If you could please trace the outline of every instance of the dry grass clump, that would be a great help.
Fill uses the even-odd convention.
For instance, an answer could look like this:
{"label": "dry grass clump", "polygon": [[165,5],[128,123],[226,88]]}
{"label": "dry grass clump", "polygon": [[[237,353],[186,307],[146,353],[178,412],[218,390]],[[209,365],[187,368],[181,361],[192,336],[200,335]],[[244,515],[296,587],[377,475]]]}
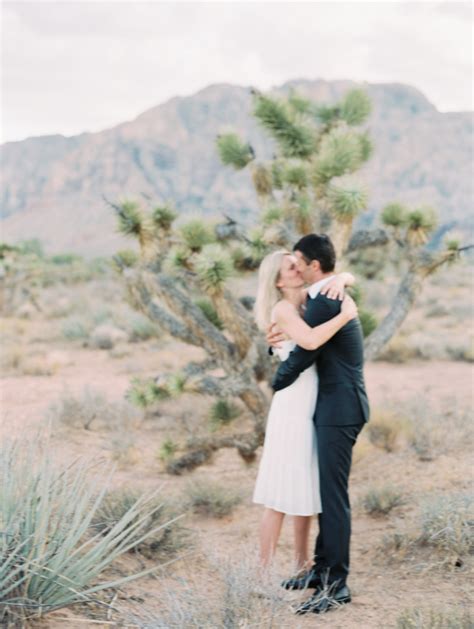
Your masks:
{"label": "dry grass clump", "polygon": [[461,568],[474,552],[474,498],[467,494],[449,494],[427,499],[422,503],[417,518],[411,527],[404,531],[400,531],[384,536],[379,547],[380,554],[385,558],[404,560],[408,566],[408,561],[412,562],[416,561],[416,566],[423,569],[444,568]]}
{"label": "dry grass clump", "polygon": [[447,398],[442,401],[439,408],[434,409],[425,399],[413,398],[403,403],[403,412],[407,419],[406,428],[406,434],[410,445],[414,450],[420,460],[431,461],[442,453],[453,451],[460,447],[472,443],[474,435],[474,428],[472,420],[472,414],[469,410],[460,408],[455,399]]}
{"label": "dry grass clump", "polygon": [[[256,557],[240,550],[233,556],[225,556],[209,555],[191,558],[192,564],[196,566],[206,564],[206,572],[209,576],[205,577],[196,570],[188,570],[186,578],[174,578],[171,583],[169,578],[161,585],[159,598],[153,601],[149,599],[145,605],[141,604],[133,614],[127,614],[127,620],[140,629],[214,629],[221,628],[229,629],[254,628],[268,629],[281,626],[282,614],[288,610],[288,602],[279,584],[280,579],[271,573],[263,583],[257,569],[258,561]],[[292,616],[291,629],[296,629],[302,625],[297,618]]]}
{"label": "dry grass clump", "polygon": [[440,610],[429,609],[425,610],[418,608],[404,610],[398,617],[396,627],[398,629],[472,629],[474,626],[474,619],[469,609],[454,609],[444,608]]}
{"label": "dry grass clump", "polygon": [[140,453],[136,446],[136,442],[132,435],[126,433],[118,433],[113,437],[110,440],[107,445],[107,449],[110,450],[112,460],[117,463],[120,468],[124,469],[139,462],[140,458]]}
{"label": "dry grass clump", "polygon": [[404,504],[404,500],[400,492],[396,489],[387,485],[380,487],[373,487],[362,497],[362,505],[367,513],[374,516],[387,515],[394,508],[403,504]]}
{"label": "dry grass clump", "polygon": [[412,347],[407,340],[399,336],[395,336],[388,344],[379,355],[376,360],[399,364],[405,363],[413,359],[421,358],[416,348]]}
{"label": "dry grass clump", "polygon": [[474,552],[474,497],[469,494],[454,494],[435,498],[424,504],[421,515],[421,525],[422,531],[418,540],[419,544],[428,546],[439,551],[445,561],[455,565],[463,565],[463,558]]}
{"label": "dry grass clump", "polygon": [[389,408],[384,410],[376,409],[373,413],[366,430],[370,441],[375,446],[383,449],[387,452],[393,452],[397,447],[401,434],[405,431],[406,422],[405,418],[395,411]]}
{"label": "dry grass clump", "polygon": [[81,396],[76,396],[66,390],[62,394],[59,400],[50,406],[47,413],[53,424],[65,426],[71,428],[79,427],[88,430],[92,429],[92,425],[108,429],[116,429],[128,427],[139,421],[141,416],[139,412],[126,402],[115,403],[109,402],[101,392],[85,387]]}
{"label": "dry grass clump", "polygon": [[231,513],[234,507],[242,501],[242,496],[234,490],[221,486],[213,481],[201,479],[202,480],[190,482],[187,486],[185,492],[185,497],[186,505],[196,513],[210,517],[221,518]]}
{"label": "dry grass clump", "polygon": [[[131,545],[129,551],[138,553],[148,558],[153,559],[173,556],[187,544],[188,538],[188,532],[181,524],[179,520],[175,521],[178,515],[174,509],[164,502],[157,496],[155,500],[150,503],[150,513],[143,522],[142,531],[149,534],[144,540],[142,534],[131,536]],[[105,536],[117,525],[142,496],[139,491],[128,489],[121,489],[108,492],[95,513],[91,523],[93,528]],[[137,517],[129,522],[130,528],[136,523]],[[171,526],[166,524],[173,520]],[[156,529],[164,524],[163,528]],[[138,543],[134,546],[134,540]]]}
{"label": "dry grass clump", "polygon": [[352,455],[352,461],[354,465],[358,464],[369,455],[370,452],[374,451],[374,448],[369,439],[367,435],[367,428],[358,437],[357,441],[353,448]]}

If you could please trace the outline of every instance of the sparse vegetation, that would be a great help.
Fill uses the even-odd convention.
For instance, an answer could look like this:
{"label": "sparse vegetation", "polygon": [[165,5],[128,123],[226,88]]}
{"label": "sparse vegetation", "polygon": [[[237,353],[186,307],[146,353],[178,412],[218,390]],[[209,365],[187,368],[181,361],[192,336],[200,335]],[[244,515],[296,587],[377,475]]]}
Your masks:
{"label": "sparse vegetation", "polygon": [[178,448],[177,444],[171,439],[167,438],[161,445],[158,454],[159,459],[166,464],[170,459],[172,459],[176,452]]}
{"label": "sparse vegetation", "polygon": [[91,534],[90,525],[103,500],[107,485],[98,486],[98,479],[103,478],[106,470],[96,464],[77,461],[62,467],[53,463],[51,444],[48,440],[37,438],[33,441],[4,441],[1,453],[0,512],[0,586],[3,621],[13,622],[21,618],[39,617],[51,611],[96,598],[99,592],[155,571],[157,566],[139,573],[119,577],[107,582],[101,581],[101,573],[120,556],[171,524],[162,520],[154,529],[147,524],[157,509],[156,504],[157,492],[141,496],[118,518],[115,526],[99,539]]}
{"label": "sparse vegetation", "polygon": [[362,503],[365,510],[368,514],[376,516],[383,515],[387,515],[394,508],[403,504],[404,502],[402,495],[398,490],[390,486],[385,486],[381,487],[376,487],[372,488],[363,496]]}
{"label": "sparse vegetation", "polygon": [[58,401],[50,405],[47,414],[54,424],[69,427],[79,427],[89,430],[96,426],[114,430],[129,427],[139,419],[139,415],[131,405],[124,402],[116,403],[109,402],[103,393],[86,386],[80,396],[74,395],[65,389]]}
{"label": "sparse vegetation", "polygon": [[[175,511],[158,496],[150,504],[150,515],[144,520],[142,528],[136,535],[131,537],[129,552],[137,552],[148,558],[169,558],[181,550],[188,540],[186,529],[181,524],[180,520],[168,526],[166,524],[177,517]],[[124,489],[107,492],[102,502],[96,511],[92,520],[92,527],[105,536],[111,532],[130,510],[143,496],[137,490]],[[130,520],[129,527],[134,527],[140,514],[137,514],[135,518]],[[148,533],[147,537],[143,540],[143,533]],[[160,525],[166,525],[161,528],[157,529]],[[133,545],[135,539],[137,544]]]}
{"label": "sparse vegetation", "polygon": [[455,564],[462,565],[464,558],[474,551],[474,497],[469,494],[453,494],[432,498],[423,505],[421,515],[421,525],[422,531],[418,542],[438,550],[445,561]]}
{"label": "sparse vegetation", "polygon": [[367,433],[372,444],[389,452],[394,451],[397,445],[398,439],[403,429],[403,421],[398,414],[390,410],[380,410],[374,412],[372,417],[367,427]]}
{"label": "sparse vegetation", "polygon": [[211,427],[215,430],[221,426],[229,424],[233,420],[240,415],[239,408],[234,403],[222,398],[215,401],[211,407],[210,416]]}
{"label": "sparse vegetation", "polygon": [[[279,627],[282,616],[288,608],[288,602],[281,594],[278,576],[271,572],[264,582],[256,569],[256,557],[245,550],[240,549],[236,555],[219,556],[215,553],[207,553],[194,559],[201,565],[207,564],[212,580],[204,580],[201,574],[196,575],[190,570],[185,577],[176,578],[161,584],[159,600],[152,601],[154,609],[141,605],[127,617],[128,621],[140,629],[154,629],[160,627],[177,629],[183,627],[191,629],[216,628],[236,629],[244,627],[260,627],[264,628]],[[293,617],[291,621],[295,629],[301,625]]]}
{"label": "sparse vegetation", "polygon": [[397,619],[396,629],[472,629],[474,625],[474,619],[469,609],[449,608],[444,607],[441,609],[425,609],[415,608],[404,610]]}
{"label": "sparse vegetation", "polygon": [[199,480],[190,482],[186,489],[186,504],[193,509],[195,513],[212,517],[220,518],[230,514],[235,506],[241,502],[242,498],[240,494],[213,481]]}

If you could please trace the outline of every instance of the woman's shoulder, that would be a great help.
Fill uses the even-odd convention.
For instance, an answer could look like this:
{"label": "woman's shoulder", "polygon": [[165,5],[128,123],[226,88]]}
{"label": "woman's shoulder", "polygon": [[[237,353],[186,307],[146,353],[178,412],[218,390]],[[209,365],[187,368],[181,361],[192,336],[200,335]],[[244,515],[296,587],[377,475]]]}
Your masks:
{"label": "woman's shoulder", "polygon": [[292,313],[297,311],[294,305],[290,301],[283,299],[279,301],[275,305],[272,310],[272,316],[275,320],[279,317],[285,316]]}

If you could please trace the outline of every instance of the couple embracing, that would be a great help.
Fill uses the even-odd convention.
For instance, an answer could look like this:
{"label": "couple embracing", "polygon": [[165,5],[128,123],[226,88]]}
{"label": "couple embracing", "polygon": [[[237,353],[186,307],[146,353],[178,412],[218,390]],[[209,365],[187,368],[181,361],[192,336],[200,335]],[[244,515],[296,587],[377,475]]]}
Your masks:
{"label": "couple embracing", "polygon": [[[355,304],[349,296],[344,296],[344,288],[355,280],[350,273],[335,274],[336,254],[330,239],[324,235],[309,234],[298,241],[292,251],[276,251],[266,256],[260,267],[255,313],[258,326],[267,332],[267,341],[282,361],[272,383],[274,394],[268,418],[265,441],[253,498],[254,502],[265,505],[260,536],[262,566],[267,567],[272,560],[285,514],[293,516],[297,574],[281,584],[287,589],[315,588],[314,594],[297,608],[296,614],[325,612],[351,600],[351,595],[347,585],[351,523],[348,483],[354,444],[370,413],[363,377],[363,338]],[[308,557],[308,540],[312,516],[318,514],[319,530],[312,559]]]}

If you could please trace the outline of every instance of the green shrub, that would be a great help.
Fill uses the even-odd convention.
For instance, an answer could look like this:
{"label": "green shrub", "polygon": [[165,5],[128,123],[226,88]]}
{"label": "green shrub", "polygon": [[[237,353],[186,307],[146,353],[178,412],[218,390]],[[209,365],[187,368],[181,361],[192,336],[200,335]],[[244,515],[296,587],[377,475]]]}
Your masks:
{"label": "green shrub", "polygon": [[172,459],[178,448],[177,444],[168,437],[161,445],[158,454],[158,458],[163,462],[167,462]]}
{"label": "green shrub", "polygon": [[219,399],[212,405],[210,413],[210,419],[211,427],[215,429],[223,425],[227,425],[240,414],[239,408],[234,404],[225,399]]}
{"label": "green shrub", "polygon": [[368,311],[364,310],[359,310],[359,318],[361,325],[364,338],[368,336],[377,328],[378,324],[377,318],[373,314]]}

